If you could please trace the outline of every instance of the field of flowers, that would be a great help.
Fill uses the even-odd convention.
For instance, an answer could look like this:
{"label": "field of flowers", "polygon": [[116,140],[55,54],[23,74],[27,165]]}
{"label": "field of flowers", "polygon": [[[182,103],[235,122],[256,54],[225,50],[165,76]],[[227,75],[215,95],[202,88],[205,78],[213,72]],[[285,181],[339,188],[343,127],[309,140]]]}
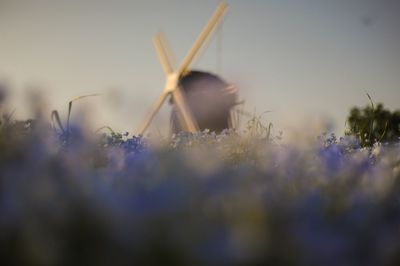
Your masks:
{"label": "field of flowers", "polygon": [[275,137],[250,130],[246,132],[225,131],[218,135],[207,131],[194,134],[181,133],[154,143],[151,139],[115,133],[88,133],[75,125],[63,131],[55,130],[44,121],[14,121],[3,117],[0,126],[0,256],[2,265],[248,265],[400,265],[400,143],[376,143],[372,148],[362,148],[356,138],[349,136],[337,138],[333,135],[322,135],[306,146],[284,145]]}

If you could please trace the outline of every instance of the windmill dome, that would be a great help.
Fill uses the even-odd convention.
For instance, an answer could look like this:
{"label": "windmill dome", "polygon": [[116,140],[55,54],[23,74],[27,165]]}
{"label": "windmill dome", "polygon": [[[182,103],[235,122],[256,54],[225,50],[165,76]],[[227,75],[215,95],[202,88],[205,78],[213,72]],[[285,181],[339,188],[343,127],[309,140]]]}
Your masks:
{"label": "windmill dome", "polygon": [[[187,105],[196,121],[200,130],[210,129],[211,131],[220,132],[225,129],[229,128],[231,118],[230,111],[237,99],[237,95],[235,90],[230,90],[230,85],[216,75],[207,72],[197,71],[188,71],[179,81],[179,85],[183,92],[186,100]],[[170,101],[173,106],[171,117],[172,132],[176,133],[185,129],[178,118],[178,111],[173,101],[172,97]]]}

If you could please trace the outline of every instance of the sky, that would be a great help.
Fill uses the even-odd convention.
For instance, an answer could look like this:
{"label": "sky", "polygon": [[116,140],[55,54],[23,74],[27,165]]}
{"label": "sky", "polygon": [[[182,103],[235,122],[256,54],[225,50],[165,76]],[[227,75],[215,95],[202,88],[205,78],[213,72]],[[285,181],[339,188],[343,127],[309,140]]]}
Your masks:
{"label": "sky", "polygon": [[[221,27],[192,68],[216,73],[239,88],[239,99],[245,101],[244,109],[251,113],[263,114],[262,118],[265,123],[273,123],[275,131],[282,131],[288,135],[303,131],[309,131],[316,135],[326,130],[343,134],[346,117],[351,107],[368,105],[367,92],[375,102],[382,102],[390,109],[400,109],[400,6],[400,1],[394,0],[230,0],[228,12]],[[26,0],[0,0],[0,82],[7,85],[10,95],[9,108],[15,108],[15,117],[23,119],[29,116],[28,92],[40,90],[45,98],[47,113],[56,108],[65,119],[69,100],[82,95],[98,93],[102,96],[85,99],[74,104],[73,115],[77,115],[80,109],[86,110],[93,128],[107,125],[118,131],[127,131],[134,133],[140,126],[150,107],[163,89],[165,78],[152,44],[152,38],[160,29],[165,33],[178,63],[183,58],[219,3],[215,0],[199,1],[190,0],[148,1]],[[167,133],[170,107],[167,103],[154,121],[151,132]]]}

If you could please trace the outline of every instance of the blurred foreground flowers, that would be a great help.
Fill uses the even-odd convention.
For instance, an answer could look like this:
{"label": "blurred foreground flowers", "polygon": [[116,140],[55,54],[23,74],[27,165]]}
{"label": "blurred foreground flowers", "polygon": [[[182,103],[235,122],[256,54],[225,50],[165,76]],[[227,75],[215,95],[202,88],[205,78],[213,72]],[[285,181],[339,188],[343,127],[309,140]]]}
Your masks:
{"label": "blurred foreground flowers", "polygon": [[116,133],[88,135],[80,128],[71,126],[66,137],[64,132],[57,133],[43,121],[17,122],[3,119],[0,128],[0,256],[5,265],[214,265],[219,264],[268,265],[400,265],[400,144],[396,143],[386,145],[377,143],[372,148],[362,148],[354,137],[339,138],[323,135],[305,148],[294,147],[277,143],[269,136],[240,134],[232,130],[217,135],[208,131],[195,134],[180,133],[154,147],[151,140]]}

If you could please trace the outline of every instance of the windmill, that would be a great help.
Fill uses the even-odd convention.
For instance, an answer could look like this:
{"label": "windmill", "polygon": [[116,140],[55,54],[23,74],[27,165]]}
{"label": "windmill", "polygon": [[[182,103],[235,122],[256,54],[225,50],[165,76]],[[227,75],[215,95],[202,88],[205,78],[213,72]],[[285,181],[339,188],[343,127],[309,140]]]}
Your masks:
{"label": "windmill", "polygon": [[[211,34],[218,26],[227,10],[227,3],[221,2],[215,12],[191,48],[179,67],[175,70],[170,62],[172,57],[163,34],[159,32],[154,39],[154,45],[164,72],[166,76],[166,83],[163,91],[153,106],[148,116],[139,131],[142,136],[169,95],[170,101],[173,105],[171,120],[172,127],[175,132],[182,130],[191,132],[193,133],[206,128],[216,131],[220,131],[223,127],[227,128],[230,117],[229,112],[231,105],[233,106],[236,99],[236,88],[229,85],[217,76],[206,72],[196,71],[190,71],[189,67],[193,60],[197,57],[200,50],[210,38]],[[225,107],[218,110],[218,107]]]}

